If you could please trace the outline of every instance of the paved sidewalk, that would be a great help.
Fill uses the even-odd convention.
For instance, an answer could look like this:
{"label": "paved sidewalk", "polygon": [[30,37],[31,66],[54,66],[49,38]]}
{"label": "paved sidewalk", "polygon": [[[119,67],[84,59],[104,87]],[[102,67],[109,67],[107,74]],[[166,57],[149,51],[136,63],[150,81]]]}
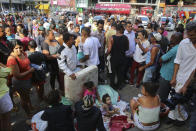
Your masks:
{"label": "paved sidewalk", "polygon": [[[20,106],[20,111],[16,113],[12,113],[12,117],[13,131],[27,131],[31,130],[31,128],[25,124],[26,117],[22,108]],[[137,96],[138,93],[140,93],[140,89],[134,88],[136,87],[132,87],[128,85],[126,87],[122,89],[119,93],[121,97],[122,100],[129,102],[132,97]],[[172,125],[168,125],[164,124],[164,120],[165,119],[161,120],[161,125],[159,129],[156,131],[188,131],[188,126],[189,126],[187,121],[186,125],[185,125],[181,127],[177,127]],[[34,92],[31,96],[33,104],[35,107],[39,107],[40,103],[38,100],[37,95],[34,89]],[[136,128],[132,128],[128,130],[126,131],[138,131],[140,130]],[[43,108],[45,104],[42,101],[41,105]]]}

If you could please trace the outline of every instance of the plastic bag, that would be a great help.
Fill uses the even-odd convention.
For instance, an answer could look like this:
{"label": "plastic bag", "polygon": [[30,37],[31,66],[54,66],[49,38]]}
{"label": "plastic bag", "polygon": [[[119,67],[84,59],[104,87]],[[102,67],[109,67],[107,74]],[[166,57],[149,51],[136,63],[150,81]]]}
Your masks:
{"label": "plastic bag", "polygon": [[126,129],[128,129],[132,127],[132,123],[128,123],[127,118],[127,116],[120,115],[122,116],[113,116],[110,121],[110,131],[122,131]]}
{"label": "plastic bag", "polygon": [[46,127],[47,129],[48,123],[47,121],[43,121],[41,118],[41,117],[44,112],[45,111],[41,111],[39,112],[33,116],[31,122],[31,126],[33,131],[45,131]]}

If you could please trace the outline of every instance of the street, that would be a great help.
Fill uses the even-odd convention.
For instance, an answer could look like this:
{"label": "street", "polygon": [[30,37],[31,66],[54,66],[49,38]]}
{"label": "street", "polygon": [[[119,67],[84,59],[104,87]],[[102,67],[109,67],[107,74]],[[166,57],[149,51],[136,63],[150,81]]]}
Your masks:
{"label": "street", "polygon": [[[12,123],[13,131],[31,131],[31,127],[29,126],[25,123],[26,119],[26,115],[25,115],[23,110],[21,106],[20,107],[20,111],[16,113],[15,112],[11,114],[12,120],[11,118]],[[141,93],[140,89],[133,87],[129,86],[131,85],[126,85],[123,89],[119,91],[120,98],[125,101],[128,102],[134,97],[135,97],[140,93]],[[182,126],[183,127],[178,127],[171,125],[166,125],[165,122],[165,118],[161,120],[161,127],[156,131],[188,131],[189,121],[186,122],[186,125]],[[39,107],[43,108],[47,105],[43,102],[39,102],[35,89],[34,89],[31,95],[31,99],[34,107]],[[136,128],[132,128],[130,129],[126,131],[140,131],[140,130]],[[45,86],[45,88],[49,86],[49,82],[47,82]],[[16,101],[19,102],[18,98]],[[56,86],[58,86],[57,84]],[[18,105],[20,105],[19,103]]]}

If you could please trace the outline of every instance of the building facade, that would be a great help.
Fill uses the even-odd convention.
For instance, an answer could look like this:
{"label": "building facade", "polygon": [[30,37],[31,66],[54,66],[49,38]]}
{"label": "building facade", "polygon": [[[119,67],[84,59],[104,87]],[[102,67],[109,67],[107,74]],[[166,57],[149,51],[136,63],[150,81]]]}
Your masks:
{"label": "building facade", "polygon": [[31,8],[32,10],[36,4],[41,3],[49,3],[49,0],[0,0],[1,8],[0,10],[2,11],[3,10],[11,10],[16,11],[27,10]]}

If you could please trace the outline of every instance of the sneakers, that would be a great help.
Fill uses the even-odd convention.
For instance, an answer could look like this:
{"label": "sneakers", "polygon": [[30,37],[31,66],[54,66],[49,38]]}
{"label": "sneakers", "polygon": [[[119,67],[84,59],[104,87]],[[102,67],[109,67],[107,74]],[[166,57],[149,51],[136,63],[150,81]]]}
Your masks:
{"label": "sneakers", "polygon": [[135,86],[135,84],[130,82],[129,83],[130,86]]}

